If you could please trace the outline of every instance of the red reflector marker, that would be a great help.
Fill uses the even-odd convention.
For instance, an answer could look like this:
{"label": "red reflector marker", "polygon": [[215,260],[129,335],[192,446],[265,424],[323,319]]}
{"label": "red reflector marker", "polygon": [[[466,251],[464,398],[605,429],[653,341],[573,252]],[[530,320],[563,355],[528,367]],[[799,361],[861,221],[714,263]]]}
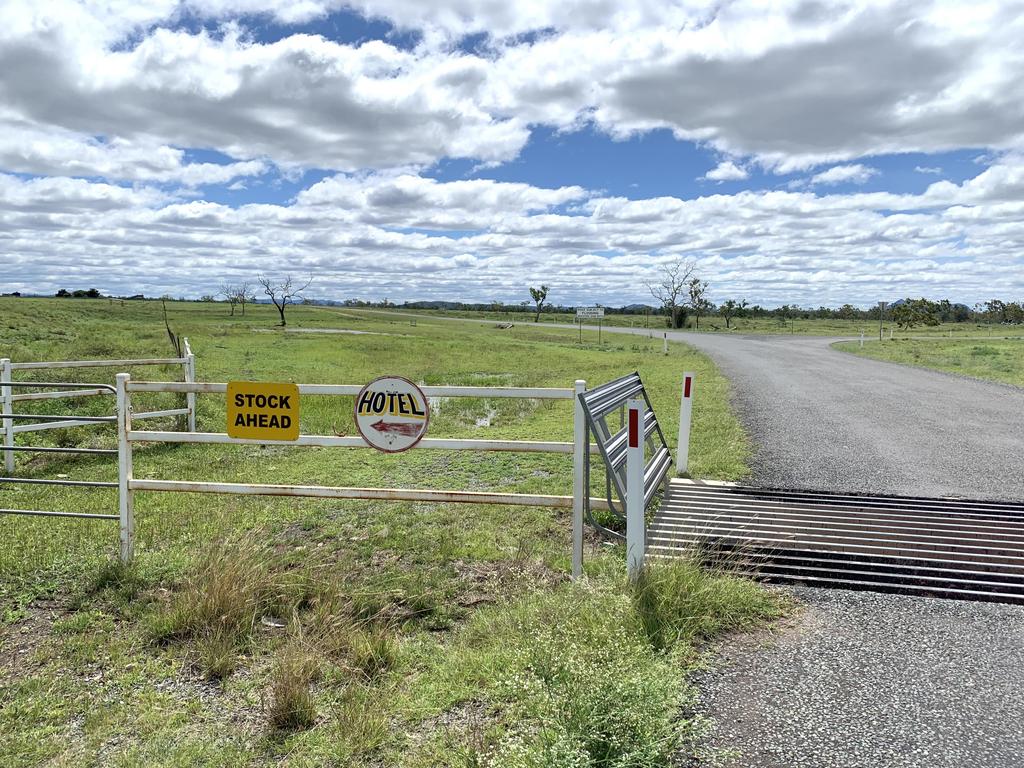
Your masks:
{"label": "red reflector marker", "polygon": [[628,446],[633,448],[638,447],[640,443],[639,438],[639,409],[629,409],[628,441]]}
{"label": "red reflector marker", "polygon": [[684,378],[684,398],[690,398],[691,394],[691,384],[692,378],[688,376]]}

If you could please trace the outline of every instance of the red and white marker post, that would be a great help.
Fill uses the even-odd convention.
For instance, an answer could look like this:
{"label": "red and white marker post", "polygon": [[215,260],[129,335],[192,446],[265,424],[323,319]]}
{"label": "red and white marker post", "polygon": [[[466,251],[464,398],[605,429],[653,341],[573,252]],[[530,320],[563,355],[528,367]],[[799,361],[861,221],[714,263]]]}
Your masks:
{"label": "red and white marker post", "polygon": [[643,566],[645,555],[645,535],[644,472],[645,468],[644,445],[644,422],[645,400],[629,400],[626,405],[628,422],[626,476],[626,544],[627,572],[630,579],[636,578]]}
{"label": "red and white marker post", "polygon": [[678,475],[687,471],[692,414],[692,399],[694,392],[695,376],[694,372],[684,372],[681,391],[681,400],[677,449],[677,456],[676,469]]}

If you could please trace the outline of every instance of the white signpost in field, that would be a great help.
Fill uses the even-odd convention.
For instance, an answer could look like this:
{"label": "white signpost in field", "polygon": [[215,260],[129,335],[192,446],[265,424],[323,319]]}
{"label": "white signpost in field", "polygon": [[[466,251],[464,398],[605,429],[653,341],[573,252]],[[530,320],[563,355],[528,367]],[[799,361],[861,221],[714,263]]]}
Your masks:
{"label": "white signpost in field", "polygon": [[604,308],[599,306],[592,307],[576,307],[576,321],[579,325],[579,340],[582,344],[582,325],[584,320],[591,320],[596,319],[598,322],[598,341],[601,342],[601,321],[604,316]]}
{"label": "white signpost in field", "polygon": [[684,372],[681,390],[681,402],[676,456],[677,460],[676,469],[678,475],[687,471],[692,415],[692,401],[695,378],[694,372]]}

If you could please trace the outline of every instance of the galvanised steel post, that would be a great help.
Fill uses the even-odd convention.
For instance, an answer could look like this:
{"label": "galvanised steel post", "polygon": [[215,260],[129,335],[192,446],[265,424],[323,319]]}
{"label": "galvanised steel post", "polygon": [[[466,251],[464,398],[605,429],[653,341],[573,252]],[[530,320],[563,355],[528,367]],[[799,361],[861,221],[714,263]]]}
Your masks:
{"label": "galvanised steel post", "polygon": [[589,459],[589,431],[580,397],[586,390],[586,381],[576,380],[574,386],[574,429],[572,535],[572,579],[581,578],[583,571],[584,503],[589,490],[586,486],[586,466]]}
{"label": "galvanised steel post", "polygon": [[130,396],[126,388],[131,376],[126,373],[118,373],[116,377],[116,397],[118,444],[118,469],[120,544],[120,560],[126,564],[132,560],[134,552],[134,515],[132,491],[129,484],[132,479],[132,446],[128,439],[128,433],[131,429],[131,413]]}
{"label": "galvanised steel post", "polygon": [[[3,444],[6,449],[4,453],[4,460],[5,474],[9,476],[13,475],[15,463],[14,451],[10,450],[14,445],[13,419],[5,418],[3,422]],[[2,399],[2,413],[6,416],[13,413],[13,387],[3,385],[0,389],[0,399]],[[0,361],[0,383],[6,384],[12,382],[12,371],[10,359],[5,358]]]}
{"label": "galvanised steel post", "polygon": [[[188,338],[186,336],[183,340],[185,354],[184,373],[184,380],[188,383],[195,383],[195,357],[191,350]],[[189,432],[196,432],[196,392],[188,392],[186,395],[186,405],[188,410],[187,419],[187,428]]]}

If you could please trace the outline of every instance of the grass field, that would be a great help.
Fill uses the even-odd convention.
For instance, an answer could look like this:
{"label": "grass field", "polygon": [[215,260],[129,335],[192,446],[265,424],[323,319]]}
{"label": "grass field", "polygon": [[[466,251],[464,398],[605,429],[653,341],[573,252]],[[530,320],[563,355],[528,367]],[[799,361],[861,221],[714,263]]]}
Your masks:
{"label": "grass field", "polygon": [[949,339],[935,338],[869,342],[861,349],[858,342],[846,342],[835,345],[841,350],[878,359],[935,369],[1024,387],[1024,339]]}
{"label": "grass field", "polygon": [[[636,585],[626,584],[621,547],[588,541],[586,583],[570,584],[568,515],[546,509],[138,493],[136,497],[137,557],[129,569],[116,565],[117,531],[114,523],[0,516],[0,765],[50,765],[657,766],[684,751],[697,724],[679,716],[692,696],[684,681],[698,642],[726,629],[749,626],[778,615],[785,607],[754,585],[684,563],[652,570]],[[260,306],[231,319],[222,305],[170,303],[168,309],[173,330],[191,338],[200,380],[254,379],[357,384],[386,372],[429,384],[567,386],[578,377],[596,384],[639,368],[669,437],[675,435],[681,370],[699,374],[690,467],[696,476],[734,480],[745,472],[748,442],[728,407],[728,385],[704,357],[679,344],[662,356],[660,341],[618,336],[580,346],[563,330],[518,325],[509,330],[446,322],[412,321],[295,306],[286,333],[274,327],[274,309]],[[572,461],[564,456],[421,451],[389,457],[366,450],[163,445],[136,449],[135,477],[569,493]],[[18,361],[166,355],[170,352],[158,303],[1,299],[0,355]],[[457,400],[436,403],[430,435],[571,440],[571,406],[565,402]],[[0,507],[113,512],[117,501],[111,491],[0,484]],[[110,460],[19,455],[19,476],[111,480],[117,476]],[[350,399],[304,397],[303,433],[352,433]],[[33,433],[32,443],[112,447],[112,429],[101,427]],[[199,396],[199,430],[223,431],[223,397]],[[113,371],[78,371],[67,380],[110,381]],[[109,413],[110,403],[93,399],[76,412]],[[135,407],[173,406],[174,395],[160,395]],[[133,378],[156,378],[158,372],[139,368]]]}
{"label": "grass field", "polygon": [[[712,333],[788,334],[804,335],[860,337],[862,330],[868,340],[878,337],[878,320],[789,319],[784,322],[775,318],[734,318],[727,329],[723,317],[701,317],[698,331]],[[902,331],[888,321],[884,325],[884,337],[888,338],[891,329],[895,338],[927,337],[987,338],[1024,337],[1024,328],[978,323],[946,323],[931,327],[922,326]],[[398,312],[418,315],[481,320],[487,322],[511,322],[517,325],[533,324],[533,313],[481,312],[446,310],[392,310]],[[646,328],[656,333],[667,330],[663,316],[653,316],[609,314],[602,320],[603,327],[621,327]],[[574,323],[574,315],[546,312],[541,315],[540,324]],[[589,328],[596,323],[589,323],[584,331],[584,341],[597,340],[597,332]],[[691,316],[686,330],[694,331],[694,322]],[[379,313],[379,310],[353,310]]]}

